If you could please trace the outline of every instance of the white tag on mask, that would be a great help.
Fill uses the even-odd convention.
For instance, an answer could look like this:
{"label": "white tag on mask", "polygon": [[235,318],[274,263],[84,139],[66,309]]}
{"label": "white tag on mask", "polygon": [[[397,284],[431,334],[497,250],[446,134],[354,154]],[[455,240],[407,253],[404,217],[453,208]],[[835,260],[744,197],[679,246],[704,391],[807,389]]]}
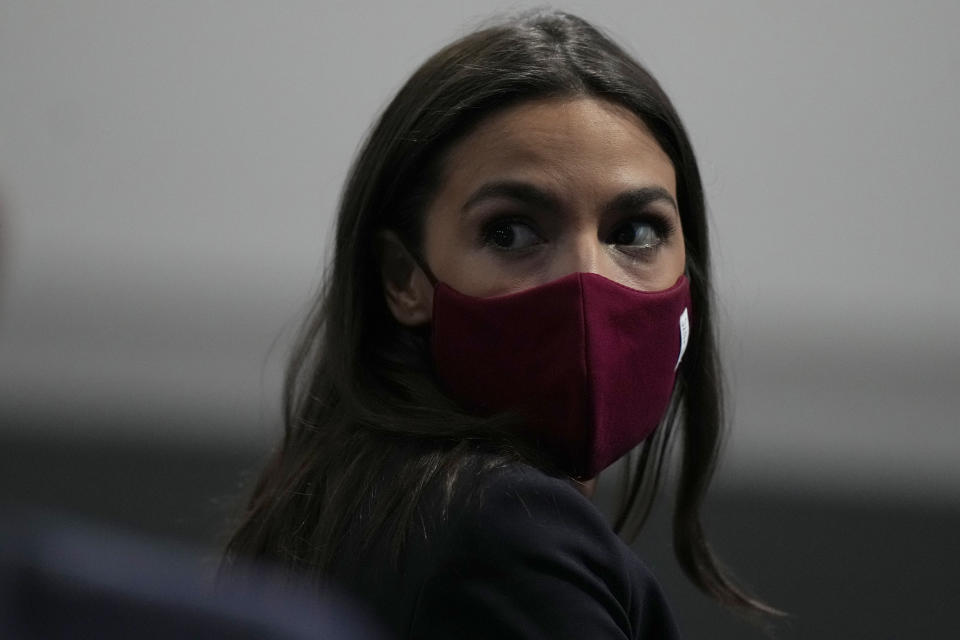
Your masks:
{"label": "white tag on mask", "polygon": [[677,370],[687,347],[689,336],[689,320],[687,307],[686,309],[685,307],[679,318],[680,342],[680,346],[678,358],[674,370]]}

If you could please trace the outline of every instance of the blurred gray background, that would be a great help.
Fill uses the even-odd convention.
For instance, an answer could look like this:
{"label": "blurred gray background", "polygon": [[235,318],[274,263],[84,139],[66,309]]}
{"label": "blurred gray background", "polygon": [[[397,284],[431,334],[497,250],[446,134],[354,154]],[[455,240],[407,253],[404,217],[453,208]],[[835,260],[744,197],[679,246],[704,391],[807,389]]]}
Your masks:
{"label": "blurred gray background", "polygon": [[[319,277],[342,181],[358,142],[393,92],[430,53],[497,11],[532,6],[522,2],[160,2],[3,0],[0,4],[0,504],[43,506],[191,545],[212,562],[237,498],[279,434],[277,396],[286,346]],[[621,42],[661,80],[690,130],[704,176],[714,232],[722,340],[731,392],[731,433],[706,518],[714,548],[745,583],[794,616],[771,630],[775,638],[949,638],[960,596],[955,583],[960,529],[960,291],[956,248],[960,232],[954,175],[960,170],[959,2],[730,2],[569,2],[558,5],[594,21]],[[760,637],[759,631],[730,616],[685,585],[670,555],[664,502],[636,548],[662,578],[687,637]]]}

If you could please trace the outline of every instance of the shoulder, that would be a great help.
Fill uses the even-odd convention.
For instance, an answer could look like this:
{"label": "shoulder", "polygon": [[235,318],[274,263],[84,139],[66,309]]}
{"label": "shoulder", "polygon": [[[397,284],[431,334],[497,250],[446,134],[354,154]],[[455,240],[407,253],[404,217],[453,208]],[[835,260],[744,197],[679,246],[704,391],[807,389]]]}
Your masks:
{"label": "shoulder", "polygon": [[565,479],[551,477],[528,465],[514,464],[490,470],[476,471],[458,481],[462,488],[450,501],[447,519],[427,537],[431,562],[411,622],[411,637],[512,637],[535,638],[594,637],[599,638],[674,637],[675,629],[660,589],[648,571],[612,531],[597,509]]}
{"label": "shoulder", "polygon": [[500,555],[516,552],[532,556],[608,559],[603,568],[617,569],[624,553],[630,552],[618,539],[597,509],[565,479],[550,476],[528,465],[513,464],[477,474],[461,481],[465,485],[458,496],[452,500],[446,530],[441,537],[451,545],[450,554],[474,557],[471,547],[485,549]]}

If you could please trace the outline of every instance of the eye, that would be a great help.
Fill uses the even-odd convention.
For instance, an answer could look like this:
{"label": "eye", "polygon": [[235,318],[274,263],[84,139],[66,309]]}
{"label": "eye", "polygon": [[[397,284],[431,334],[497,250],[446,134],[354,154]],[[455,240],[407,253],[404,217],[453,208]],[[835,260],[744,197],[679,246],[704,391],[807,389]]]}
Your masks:
{"label": "eye", "polygon": [[615,228],[611,234],[608,243],[628,247],[635,250],[651,250],[657,248],[664,242],[667,232],[658,222],[639,219],[634,219],[622,223]]}
{"label": "eye", "polygon": [[483,239],[484,243],[500,250],[513,251],[523,250],[543,243],[542,237],[528,224],[514,219],[502,219],[493,221],[485,226],[483,230]]}

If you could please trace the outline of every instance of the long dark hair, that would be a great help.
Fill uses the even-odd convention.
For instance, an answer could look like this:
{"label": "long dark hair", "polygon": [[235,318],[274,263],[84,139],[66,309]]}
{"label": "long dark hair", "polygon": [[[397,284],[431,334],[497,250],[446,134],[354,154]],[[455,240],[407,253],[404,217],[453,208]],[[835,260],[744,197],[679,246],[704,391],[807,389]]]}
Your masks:
{"label": "long dark hair", "polygon": [[540,11],[478,30],[439,51],[417,70],[383,112],[355,160],[340,201],[334,258],[293,353],[285,381],[285,437],[260,476],[243,519],[227,546],[226,567],[237,556],[266,558],[320,578],[328,570],[346,535],[367,539],[386,533],[399,554],[424,488],[436,480],[455,490],[468,463],[503,464],[515,459],[547,465],[513,438],[507,417],[482,418],[464,412],[438,389],[423,331],[400,326],[386,307],[375,246],[378,231],[393,230],[413,253],[420,253],[425,210],[442,177],[445,155],[454,143],[490,114],[519,102],[554,97],[590,96],[625,106],[643,121],[674,164],[695,323],[670,408],[659,433],[638,451],[615,526],[622,533],[635,534],[649,511],[673,435],[680,436],[682,451],[674,520],[675,549],[681,567],[698,587],[724,603],[746,611],[771,611],[767,606],[745,594],[727,578],[708,549],[699,514],[716,462],[722,430],[722,395],[712,317],[709,252],[703,192],[694,153],[677,113],[655,79],[622,49],[582,19],[564,13]]}

